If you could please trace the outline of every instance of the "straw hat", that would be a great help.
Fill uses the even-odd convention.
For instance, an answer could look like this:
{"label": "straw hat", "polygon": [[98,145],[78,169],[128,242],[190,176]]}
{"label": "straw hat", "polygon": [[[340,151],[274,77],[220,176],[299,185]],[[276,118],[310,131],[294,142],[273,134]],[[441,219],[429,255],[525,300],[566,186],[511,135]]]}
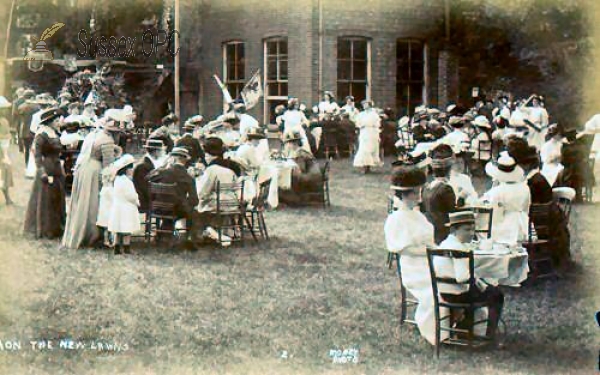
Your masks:
{"label": "straw hat", "polygon": [[286,132],[283,137],[283,142],[285,143],[300,140],[302,139],[300,132],[294,131],[289,131],[291,132]]}
{"label": "straw hat", "polygon": [[490,162],[486,165],[485,170],[488,175],[497,181],[506,183],[511,182],[519,182],[524,180],[524,172],[522,168],[518,166],[515,160],[505,151],[500,154],[497,164]]}
{"label": "straw hat", "polygon": [[61,116],[57,108],[51,108],[41,113],[40,118],[40,124],[45,125],[50,123],[57,118]]}
{"label": "straw hat", "polygon": [[144,148],[149,149],[159,149],[163,147],[164,145],[161,139],[148,139],[145,144],[144,147]]}
{"label": "straw hat", "polygon": [[473,210],[463,210],[461,211],[453,212],[449,213],[449,222],[444,225],[448,227],[464,224],[475,224],[475,216]]}
{"label": "straw hat", "polygon": [[120,157],[120,158],[116,160],[114,165],[113,168],[113,174],[116,174],[115,175],[121,170],[135,163],[135,158],[130,154],[125,154]]}
{"label": "straw hat", "polygon": [[485,116],[481,115],[479,116],[477,116],[472,122],[474,125],[479,127],[484,128],[490,129],[492,127],[491,126],[488,120]]}
{"label": "straw hat", "polygon": [[246,135],[249,140],[256,139],[265,139],[266,137],[263,131],[259,128],[255,127],[251,127],[246,134]]}
{"label": "straw hat", "polygon": [[[170,153],[169,155],[172,156],[182,157],[188,159],[190,159],[190,155],[188,150],[186,148],[182,147],[174,147]],[[204,150],[207,152],[208,152],[208,150]]]}

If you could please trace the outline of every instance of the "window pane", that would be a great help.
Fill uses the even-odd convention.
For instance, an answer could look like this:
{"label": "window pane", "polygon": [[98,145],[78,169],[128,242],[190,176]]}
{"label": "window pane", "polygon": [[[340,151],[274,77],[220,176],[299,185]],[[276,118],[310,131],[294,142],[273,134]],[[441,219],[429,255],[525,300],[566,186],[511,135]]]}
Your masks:
{"label": "window pane", "polygon": [[397,41],[397,59],[401,59],[406,60],[409,58],[409,45],[408,43],[403,41],[399,41],[398,43]]}
{"label": "window pane", "polygon": [[279,95],[282,96],[288,96],[288,84],[286,83],[280,83],[279,86]]}
{"label": "window pane", "polygon": [[367,41],[365,40],[354,40],[353,43],[353,58],[356,59],[363,60],[367,61]]}
{"label": "window pane", "polygon": [[280,41],[279,44],[279,54],[283,55],[287,55],[288,54],[287,41]]}
{"label": "window pane", "polygon": [[243,59],[245,56],[245,50],[244,45],[243,43],[239,43],[235,46],[237,46],[237,58],[239,59]]}
{"label": "window pane", "polygon": [[347,83],[338,82],[337,87],[337,95],[342,101],[346,96],[350,95],[349,84]]}
{"label": "window pane", "polygon": [[366,84],[362,83],[352,83],[351,86],[351,93],[355,98],[355,103],[359,103],[366,98]]}
{"label": "window pane", "polygon": [[409,80],[409,68],[407,63],[402,63],[404,62],[399,61],[397,65],[397,80],[403,82]]}
{"label": "window pane", "polygon": [[226,50],[226,58],[228,63],[231,62],[233,62],[235,59],[235,45],[229,44],[228,44],[225,46]]}
{"label": "window pane", "polygon": [[412,41],[410,47],[411,45],[411,52],[410,56],[411,60],[416,61],[423,61],[423,45],[422,43],[417,41]]}
{"label": "window pane", "polygon": [[276,55],[277,51],[277,43],[275,42],[267,42],[267,54],[270,55]]}
{"label": "window pane", "polygon": [[366,80],[367,78],[367,65],[365,60],[365,62],[361,61],[355,61],[353,65],[353,80]]}
{"label": "window pane", "polygon": [[416,105],[420,105],[422,102],[422,98],[423,88],[422,84],[411,84],[410,87],[410,102]]}
{"label": "window pane", "polygon": [[268,80],[272,80],[273,81],[277,79],[277,61],[270,57],[267,66],[267,72],[268,70],[267,76]]}
{"label": "window pane", "polygon": [[343,58],[349,58],[351,57],[350,50],[351,41],[347,39],[338,39],[338,59]]}
{"label": "window pane", "polygon": [[338,60],[338,80],[347,80],[351,79],[351,64],[349,60]]}
{"label": "window pane", "polygon": [[412,63],[411,64],[411,70],[410,79],[413,81],[422,81],[423,79],[423,63],[421,62],[414,62]]}
{"label": "window pane", "polygon": [[235,78],[235,65],[229,61],[227,63],[227,73],[226,79],[227,81],[234,80]]}
{"label": "window pane", "polygon": [[275,122],[275,117],[274,110],[277,105],[282,104],[286,104],[286,100],[268,100],[267,104],[268,108],[268,113],[269,123],[274,124]]}
{"label": "window pane", "polygon": [[288,61],[286,60],[280,60],[279,63],[279,79],[283,80],[287,80],[288,78]]}

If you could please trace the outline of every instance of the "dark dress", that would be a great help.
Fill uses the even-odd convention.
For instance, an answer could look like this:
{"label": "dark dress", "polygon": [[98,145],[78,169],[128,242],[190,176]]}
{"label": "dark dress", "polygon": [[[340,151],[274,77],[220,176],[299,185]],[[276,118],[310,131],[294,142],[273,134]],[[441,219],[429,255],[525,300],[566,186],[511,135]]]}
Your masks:
{"label": "dark dress", "polygon": [[[552,188],[544,176],[538,172],[529,177],[527,182],[530,190],[531,200],[531,204],[543,204],[552,202],[549,218],[549,238],[545,238],[542,234],[539,239],[546,239],[550,241],[550,246],[552,250],[552,257],[555,265],[559,266],[561,263],[570,258],[570,234],[565,216],[557,204],[553,201]],[[534,227],[538,224],[534,221]]]}
{"label": "dark dress", "polygon": [[299,167],[299,170],[295,170],[292,175],[292,190],[279,190],[279,198],[281,202],[293,205],[308,203],[303,201],[306,199],[303,195],[305,193],[314,193],[321,192],[323,188],[323,180],[320,167],[313,155],[302,149],[299,149],[296,155],[293,159]]}
{"label": "dark dress", "polygon": [[434,236],[436,244],[441,243],[449,234],[449,229],[446,225],[449,220],[449,213],[456,211],[456,197],[453,188],[446,183],[438,180],[434,180],[424,188],[422,196],[422,206],[423,212],[427,218],[434,226]]}
{"label": "dark dress", "polygon": [[[35,137],[34,141],[35,153],[35,162],[37,170],[26,214],[24,228],[26,232],[33,234],[38,238],[60,238],[64,230],[66,217],[65,200],[65,176],[59,157],[62,147],[58,134],[49,128],[45,127]],[[53,183],[49,183],[46,177],[53,176]]]}
{"label": "dark dress", "polygon": [[150,194],[149,191],[149,183],[147,179],[148,174],[155,169],[154,165],[150,159],[146,155],[135,165],[132,178],[136,191],[138,195],[140,205],[139,208],[140,211],[147,211],[149,207]]}

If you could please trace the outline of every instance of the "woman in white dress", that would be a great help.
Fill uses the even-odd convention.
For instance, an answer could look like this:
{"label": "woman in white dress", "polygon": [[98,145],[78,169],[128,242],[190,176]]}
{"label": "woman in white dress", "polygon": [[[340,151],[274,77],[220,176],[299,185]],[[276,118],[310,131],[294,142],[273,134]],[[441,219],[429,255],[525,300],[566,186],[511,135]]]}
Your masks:
{"label": "woman in white dress", "polygon": [[529,187],[526,182],[523,169],[517,165],[514,159],[506,152],[502,152],[498,160],[497,165],[490,162],[486,166],[486,172],[498,185],[492,188],[484,194],[483,200],[488,202],[492,205],[494,209],[492,229],[492,240],[496,242],[514,245],[527,238],[529,214],[528,213],[531,200]]}
{"label": "woman in white dress", "polygon": [[305,128],[309,126],[309,122],[304,113],[299,110],[299,102],[297,98],[290,98],[288,101],[288,109],[283,114],[281,118],[283,122],[284,126],[283,133],[284,135],[289,134],[296,132],[300,133],[302,140],[302,148],[308,152],[312,154],[311,148],[306,135]]}
{"label": "woman in white dress", "polygon": [[373,103],[369,100],[363,100],[361,103],[364,109],[356,117],[356,127],[360,130],[358,150],[354,159],[353,166],[359,168],[364,168],[364,173],[368,173],[371,167],[377,167],[383,165],[380,159],[380,142],[381,120],[376,110],[372,107]]}
{"label": "woman in white dress", "polygon": [[435,246],[434,237],[434,227],[419,210],[419,204],[421,200],[421,190],[426,181],[425,173],[419,168],[412,166],[401,166],[394,173],[391,189],[399,200],[398,209],[390,214],[386,220],[384,228],[385,238],[388,252],[399,253],[403,285],[419,302],[415,312],[415,320],[422,336],[431,343],[435,344],[435,314],[431,281],[428,266],[426,248]]}
{"label": "woman in white dress", "polygon": [[115,254],[130,254],[131,234],[139,231],[141,226],[138,213],[139,201],[138,195],[132,180],[135,160],[133,156],[129,154],[125,154],[115,163],[114,168],[116,175],[114,182],[113,201],[108,226],[109,231],[115,234]]}
{"label": "woman in white dress", "polygon": [[551,138],[546,142],[545,142],[540,151],[540,155],[542,164],[541,174],[547,179],[550,186],[553,186],[556,180],[558,175],[564,168],[561,162],[562,160],[562,152],[563,138],[560,132],[557,124],[551,124],[548,129],[548,136]]}

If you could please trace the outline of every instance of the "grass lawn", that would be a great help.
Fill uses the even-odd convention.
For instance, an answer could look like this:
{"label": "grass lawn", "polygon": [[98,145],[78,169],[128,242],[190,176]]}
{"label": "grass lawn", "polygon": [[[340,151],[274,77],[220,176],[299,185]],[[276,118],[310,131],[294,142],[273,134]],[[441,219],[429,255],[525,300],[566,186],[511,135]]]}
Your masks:
{"label": "grass lawn", "polygon": [[[22,179],[22,156],[13,151],[17,187],[12,189],[17,206],[6,207],[0,198],[0,341],[21,340],[21,351],[0,351],[1,374],[393,374],[400,373],[589,374],[597,372],[600,329],[592,316],[600,307],[598,290],[600,236],[595,231],[600,214],[598,205],[574,206],[572,244],[579,267],[564,279],[506,291],[505,316],[508,326],[504,349],[473,352],[444,347],[437,361],[430,347],[410,325],[401,330],[398,323],[399,289],[395,272],[385,267],[383,224],[386,217],[387,170],[366,176],[353,172],[348,160],[334,161],[331,169],[332,209],[286,209],[267,213],[266,220],[273,240],[255,245],[249,240],[245,248],[202,249],[195,253],[137,248],[137,255],[115,257],[101,250],[60,251],[57,241],[34,241],[22,235],[22,225],[31,183]],[[333,364],[329,350],[355,347],[359,350],[359,364]],[[60,337],[84,341],[86,350],[66,350],[57,348]],[[113,351],[90,349],[91,341],[127,345],[127,350]],[[30,339],[53,339],[54,350],[31,350]]]}

